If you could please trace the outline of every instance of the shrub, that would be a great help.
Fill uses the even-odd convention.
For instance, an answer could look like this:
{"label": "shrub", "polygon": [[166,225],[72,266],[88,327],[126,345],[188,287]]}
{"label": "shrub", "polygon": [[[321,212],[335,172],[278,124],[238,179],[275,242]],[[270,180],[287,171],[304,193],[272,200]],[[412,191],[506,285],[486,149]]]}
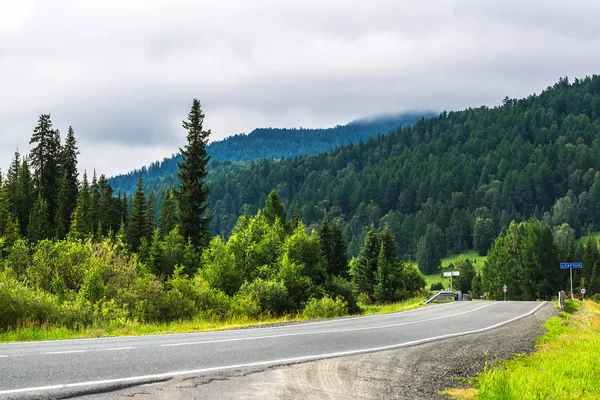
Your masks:
{"label": "shrub", "polygon": [[326,291],[329,296],[333,298],[341,298],[347,305],[348,313],[355,314],[361,311],[357,301],[357,297],[354,291],[354,285],[349,281],[341,277],[336,276],[329,281],[326,286]]}
{"label": "shrub", "polygon": [[436,283],[432,283],[430,286],[430,290],[432,291],[436,291],[443,290],[444,288],[444,286],[442,282],[438,282]]}
{"label": "shrub", "polygon": [[339,297],[334,300],[328,296],[326,296],[320,299],[311,298],[303,311],[302,315],[307,318],[312,319],[327,318],[340,317],[348,314],[348,310],[347,303]]}
{"label": "shrub", "polygon": [[235,297],[235,302],[241,304],[246,308],[248,312],[252,312],[247,316],[255,316],[259,314],[267,315],[272,313],[275,315],[283,315],[293,310],[293,305],[290,299],[287,289],[282,281],[264,280],[259,278],[250,283],[246,282]]}

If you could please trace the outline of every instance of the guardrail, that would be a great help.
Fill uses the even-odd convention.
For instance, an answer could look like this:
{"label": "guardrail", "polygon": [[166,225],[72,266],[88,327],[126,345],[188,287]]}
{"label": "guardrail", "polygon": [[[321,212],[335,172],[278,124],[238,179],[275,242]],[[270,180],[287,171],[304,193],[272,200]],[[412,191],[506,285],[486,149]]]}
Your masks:
{"label": "guardrail", "polygon": [[442,302],[455,301],[456,297],[454,293],[450,292],[438,292],[430,298],[424,302],[424,304],[428,304],[431,302]]}

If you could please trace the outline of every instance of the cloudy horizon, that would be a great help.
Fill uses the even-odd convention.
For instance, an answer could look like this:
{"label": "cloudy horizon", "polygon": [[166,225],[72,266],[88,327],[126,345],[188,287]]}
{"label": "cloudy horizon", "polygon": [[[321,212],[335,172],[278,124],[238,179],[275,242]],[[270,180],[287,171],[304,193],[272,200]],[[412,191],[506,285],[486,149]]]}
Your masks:
{"label": "cloudy horizon", "polygon": [[600,72],[600,27],[595,20],[600,8],[596,1],[580,0],[569,2],[535,0],[520,2],[457,0],[420,2],[308,0],[301,2],[271,0],[171,1],[122,1],[84,2],[72,0],[21,1],[0,0],[0,170],[5,171],[17,147],[23,154],[30,148],[28,142],[40,113],[51,113],[54,125],[64,134],[72,124],[81,150],[79,169],[110,175],[120,174],[175,154],[186,139],[180,122],[188,113],[192,98],[200,98],[206,115],[205,128],[212,130],[212,141],[259,127],[328,127],[369,116],[419,110],[451,110],[500,104],[505,96],[516,98],[538,93],[562,77],[582,77]]}

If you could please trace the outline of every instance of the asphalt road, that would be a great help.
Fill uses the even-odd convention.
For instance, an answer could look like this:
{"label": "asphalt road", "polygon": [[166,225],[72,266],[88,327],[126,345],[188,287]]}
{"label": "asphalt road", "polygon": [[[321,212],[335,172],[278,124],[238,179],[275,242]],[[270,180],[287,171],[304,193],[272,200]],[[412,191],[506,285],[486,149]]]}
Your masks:
{"label": "asphalt road", "polygon": [[207,374],[217,372],[283,364],[397,348],[465,334],[476,334],[505,324],[535,312],[544,303],[538,302],[455,302],[439,305],[435,305],[407,312],[260,328],[186,334],[161,335],[0,344],[0,398],[40,398],[99,392],[111,388],[163,380],[178,376]]}

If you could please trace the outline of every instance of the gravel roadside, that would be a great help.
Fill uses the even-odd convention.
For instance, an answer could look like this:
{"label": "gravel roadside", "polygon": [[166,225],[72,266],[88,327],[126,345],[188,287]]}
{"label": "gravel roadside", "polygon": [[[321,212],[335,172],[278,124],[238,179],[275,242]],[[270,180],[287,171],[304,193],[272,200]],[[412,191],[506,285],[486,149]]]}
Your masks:
{"label": "gravel roadside", "polygon": [[121,399],[125,398],[144,399],[325,399],[443,399],[438,393],[446,388],[462,386],[457,378],[471,376],[482,370],[486,361],[493,362],[510,358],[519,353],[529,353],[535,348],[534,340],[545,333],[543,322],[558,312],[552,303],[548,303],[533,315],[493,330],[475,335],[468,335],[394,350],[253,370],[227,372],[205,376],[178,378],[159,383],[132,387],[113,392],[84,396],[83,399]]}

